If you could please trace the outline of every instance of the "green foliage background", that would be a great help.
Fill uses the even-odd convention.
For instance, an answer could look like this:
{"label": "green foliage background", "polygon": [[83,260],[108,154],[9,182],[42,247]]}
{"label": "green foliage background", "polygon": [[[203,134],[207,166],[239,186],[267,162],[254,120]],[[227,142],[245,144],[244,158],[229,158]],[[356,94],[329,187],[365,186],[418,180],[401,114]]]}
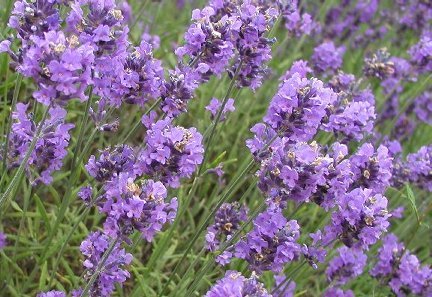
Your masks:
{"label": "green foliage background", "polygon": [[[182,188],[170,194],[179,198],[180,205],[179,214],[174,224],[158,235],[152,245],[139,238],[139,234],[133,234],[133,244],[126,249],[134,255],[134,261],[130,267],[131,277],[122,288],[118,288],[116,296],[200,296],[225,273],[223,268],[214,265],[214,255],[203,252],[204,230],[208,224],[207,219],[220,199],[245,201],[252,211],[262,205],[263,199],[256,185],[256,179],[253,174],[256,167],[248,166],[252,159],[244,141],[251,136],[250,127],[261,120],[272,97],[277,89],[279,77],[289,68],[295,59],[309,59],[315,44],[312,38],[288,38],[282,24],[278,23],[271,34],[277,37],[270,66],[273,72],[256,93],[246,90],[235,90],[231,96],[236,99],[236,110],[227,120],[218,126],[211,146],[207,147],[209,158],[205,168],[215,167],[219,162],[224,162],[224,186],[220,185],[216,176],[204,172],[199,176],[183,183]],[[73,100],[68,106],[68,122],[75,123],[69,154],[61,171],[56,174],[53,185],[32,188],[26,178],[20,181],[16,194],[7,208],[1,209],[2,219],[0,226],[8,237],[8,246],[0,252],[0,296],[35,296],[38,291],[53,289],[69,290],[83,285],[80,275],[83,271],[79,245],[89,232],[101,226],[102,218],[95,209],[86,209],[76,197],[76,192],[89,180],[83,166],[90,155],[107,146],[121,143],[140,119],[143,111],[135,107],[125,106],[113,112],[113,117],[119,117],[121,125],[118,133],[95,133],[91,122],[81,121],[85,115],[85,104]],[[192,8],[203,7],[205,1],[195,1],[178,11],[175,1],[130,0],[134,17],[131,27],[132,40],[138,45],[144,26],[161,37],[161,46],[154,55],[163,61],[166,68],[174,68],[177,60],[173,53],[173,43],[181,43],[190,20]],[[402,205],[406,210],[404,219],[394,220],[391,228],[422,261],[431,264],[431,196],[427,193],[407,186],[400,191],[391,188],[387,194],[392,208]],[[8,58],[4,53],[0,58],[0,135],[5,135],[13,97],[20,102],[31,101],[32,83],[27,79],[22,79],[8,67]],[[230,82],[226,75],[221,78],[214,78],[198,90],[186,113],[177,121],[180,125],[197,127],[202,134],[211,126],[211,120],[204,108],[212,97],[224,98]],[[390,34],[388,38],[373,43],[367,48],[346,51],[343,70],[357,75],[361,74],[363,57],[366,52],[386,46],[392,55],[407,57],[406,50],[419,38],[413,35],[397,36]],[[300,262],[289,265],[285,272],[297,282],[296,296],[318,296],[327,286],[323,265],[316,271]],[[287,217],[297,219],[302,227],[302,240],[307,238],[307,234],[323,226],[330,218],[319,207],[309,204],[298,208],[291,204],[286,213]],[[389,290],[366,274],[347,285],[359,296],[390,296]],[[405,153],[416,151],[419,147],[431,142],[432,130],[429,126],[419,125],[410,139],[403,144]],[[12,33],[7,27],[8,17],[13,6],[13,0],[0,0],[0,40]],[[429,77],[424,77],[409,85],[403,95],[403,105],[411,100],[430,84]],[[382,106],[385,98],[377,81],[366,81],[374,91],[378,106]],[[319,8],[319,17],[322,21],[326,11],[339,1],[316,1]],[[141,144],[145,130],[139,126],[130,137],[129,144]],[[0,187],[2,193],[13,176],[14,172],[2,173]],[[230,268],[245,271],[246,265],[240,261],[232,263]],[[390,131],[395,123],[390,121],[380,128],[384,132]],[[374,247],[370,252],[369,266],[373,264],[377,251]],[[269,288],[273,281],[271,275],[265,274],[263,279]],[[43,107],[33,105],[35,114],[41,118]],[[319,140],[322,144],[332,141],[327,135],[320,135]],[[392,5],[392,1],[381,1],[381,6]],[[75,165],[71,168],[75,152],[77,152]],[[82,126],[83,134],[78,133]]]}

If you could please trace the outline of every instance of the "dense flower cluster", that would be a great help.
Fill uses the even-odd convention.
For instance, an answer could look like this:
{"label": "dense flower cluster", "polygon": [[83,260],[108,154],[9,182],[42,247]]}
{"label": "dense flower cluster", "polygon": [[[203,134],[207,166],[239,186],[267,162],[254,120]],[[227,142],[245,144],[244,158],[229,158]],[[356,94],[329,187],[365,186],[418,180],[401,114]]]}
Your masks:
{"label": "dense flower cluster", "polygon": [[316,72],[321,73],[328,71],[334,71],[338,70],[341,66],[343,61],[342,59],[346,48],[341,47],[337,48],[332,41],[328,41],[330,42],[325,42],[315,48],[312,57],[312,61]]}
{"label": "dense flower cluster", "polygon": [[399,242],[396,236],[392,234],[388,234],[383,240],[383,245],[378,252],[378,260],[375,266],[371,269],[370,274],[376,278],[380,279],[384,282],[389,285],[393,292],[398,296],[405,296],[412,294],[419,296],[429,296],[432,292],[432,269],[428,266],[421,264],[417,257],[406,250],[403,244]]}
{"label": "dense flower cluster", "polygon": [[64,157],[67,155],[67,149],[70,139],[69,130],[73,128],[74,124],[66,124],[65,121],[66,110],[59,107],[54,107],[49,110],[49,116],[43,124],[38,135],[38,124],[32,117],[32,115],[27,113],[28,105],[20,103],[18,103],[15,111],[12,116],[14,120],[12,126],[7,158],[8,163],[11,168],[18,167],[21,163],[30,148],[30,144],[34,138],[37,138],[35,146],[27,163],[26,170],[33,183],[43,182],[45,184],[50,184],[53,180],[52,174],[62,167]]}
{"label": "dense flower cluster", "polygon": [[89,292],[90,296],[111,296],[111,294],[115,288],[115,284],[123,284],[130,275],[128,271],[124,269],[124,266],[130,264],[132,260],[132,255],[125,252],[125,250],[120,248],[119,244],[114,242],[115,243],[112,250],[106,258],[104,264],[102,261],[105,251],[110,248],[114,239],[99,232],[93,232],[81,243],[80,250],[85,257],[86,258],[83,264],[86,269],[85,278],[89,279],[93,274],[97,273],[98,277],[97,282],[94,283]]}
{"label": "dense flower cluster", "polygon": [[136,171],[140,174],[145,174],[156,180],[160,180],[169,187],[179,188],[181,178],[190,177],[203,160],[203,156],[202,135],[194,128],[186,129],[182,127],[173,125],[170,117],[150,124],[147,119],[142,120],[148,129],[144,140],[146,147],[139,153]]}
{"label": "dense flower cluster", "polygon": [[224,277],[216,282],[216,284],[206,293],[205,297],[223,297],[227,296],[244,297],[250,296],[263,297],[269,297],[273,296],[269,294],[262,284],[258,282],[255,276],[248,278],[244,277],[241,273],[234,271],[227,271]]}
{"label": "dense flower cluster", "polygon": [[263,121],[274,129],[293,141],[308,141],[316,134],[322,120],[326,114],[326,108],[336,100],[337,96],[330,88],[326,88],[320,80],[303,78],[297,73],[282,83],[277,93],[271,102],[266,115]]}
{"label": "dense flower cluster", "polygon": [[390,215],[387,210],[387,199],[383,196],[379,194],[373,194],[373,190],[357,188],[341,197],[337,204],[337,209],[332,215],[331,224],[326,227],[323,242],[329,244],[338,238],[348,247],[355,247],[366,248],[375,243],[386,230],[389,225],[388,219]]}
{"label": "dense flower cluster", "polygon": [[407,155],[406,165],[406,169],[409,173],[408,177],[409,181],[422,188],[430,192],[432,191],[432,146],[422,146],[418,152]]}
{"label": "dense flower cluster", "polygon": [[218,210],[215,215],[215,219],[214,224],[207,228],[206,241],[206,248],[211,251],[214,251],[218,249],[220,244],[224,242],[224,240],[230,240],[231,236],[241,227],[241,224],[247,220],[247,209],[243,206],[238,203],[224,203]]}
{"label": "dense flower cluster", "polygon": [[432,56],[432,39],[430,35],[425,35],[421,37],[419,42],[410,49],[411,59],[413,63],[417,68],[421,72],[428,72],[432,71],[432,64],[431,60]]}
{"label": "dense flower cluster", "polygon": [[[287,200],[292,200],[298,202],[307,202],[320,186],[325,186],[325,176],[328,172],[330,165],[332,165],[332,160],[324,156],[320,153],[320,147],[317,143],[309,144],[300,142],[294,145],[287,143],[277,148],[269,158],[264,159],[261,163],[261,167],[257,174],[260,178],[259,183],[259,188],[272,203],[276,203],[282,206],[286,205]],[[286,138],[281,141],[285,142]]]}
{"label": "dense flower cluster", "polygon": [[229,261],[232,256],[246,260],[249,264],[250,269],[259,273],[270,270],[276,272],[280,272],[285,264],[295,260],[299,257],[301,248],[297,241],[300,235],[300,228],[298,224],[295,220],[287,221],[279,209],[270,209],[258,215],[253,222],[254,228],[234,246],[230,248],[219,257],[219,262],[223,264]]}
{"label": "dense flower cluster", "polygon": [[289,33],[294,36],[299,37],[305,35],[310,35],[314,31],[318,30],[318,24],[314,21],[309,13],[300,11],[298,1],[291,1],[282,11],[285,23],[285,26]]}
{"label": "dense flower cluster", "polygon": [[414,104],[414,111],[418,119],[425,123],[429,125],[432,125],[432,91],[428,90],[415,99]]}
{"label": "dense flower cluster", "polygon": [[104,224],[104,229],[105,233],[113,237],[131,233],[137,229],[147,241],[151,241],[156,233],[161,230],[165,223],[172,222],[175,217],[177,209],[177,199],[173,198],[167,202],[167,190],[161,182],[155,182],[152,180],[145,180],[140,187],[131,179],[125,179],[122,175],[118,180],[114,181],[115,185],[110,184],[103,201],[99,201],[101,211],[107,214],[107,218]]}
{"label": "dense flower cluster", "polygon": [[[209,0],[204,8],[193,10],[190,24],[179,43],[172,43],[173,55],[164,48],[170,35],[157,36],[147,24],[160,20],[143,12],[150,20],[133,19],[130,5],[124,0],[16,0],[8,24],[13,33],[0,43],[0,52],[9,55],[10,69],[27,78],[24,92],[17,87],[14,93],[10,129],[0,153],[7,174],[20,167],[10,185],[16,187],[25,172],[32,186],[54,183],[54,174],[66,162],[73,125],[65,122],[81,114],[81,110],[68,116],[66,109],[87,100],[84,114],[95,123],[94,133],[118,132],[125,113],[138,111],[141,121],[116,144],[109,143],[103,150],[92,137],[84,147],[98,152],[80,151],[89,128],[85,117],[75,147],[67,191],[59,213],[71,202],[70,196],[77,194],[85,208],[95,208],[95,223],[101,223],[99,231],[91,232],[80,245],[84,268],[80,288],[70,292],[72,296],[110,296],[131,277],[127,267],[134,257],[124,247],[132,244],[132,235],[142,235],[149,247],[166,225],[174,222],[179,203],[172,192],[179,190],[179,198],[188,191],[184,209],[189,212],[189,203],[199,201],[192,211],[194,223],[203,220],[200,207],[219,194],[225,161],[231,163],[239,161],[204,146],[204,140],[212,141],[214,133],[206,138],[194,127],[177,125],[195,118],[195,114],[185,115],[190,101],[213,93],[200,90],[203,85],[226,74],[230,80],[223,101],[213,97],[206,107],[214,128],[237,108],[256,104],[237,100],[240,88],[249,88],[260,101],[269,93],[255,92],[267,81],[276,83],[278,88],[260,122],[251,127],[252,136],[245,142],[253,157],[245,170],[222,195],[211,226],[201,225],[198,230],[207,230],[204,249],[221,265],[243,265],[242,273],[230,270],[208,290],[206,297],[244,296],[269,297],[292,297],[301,280],[293,272],[308,263],[314,270],[325,271],[322,296],[353,297],[355,293],[344,286],[360,276],[371,261],[377,263],[368,273],[382,285],[388,285],[396,296],[432,296],[432,267],[423,263],[393,235],[390,223],[403,216],[403,210],[388,189],[415,186],[414,191],[432,191],[432,145],[421,143],[413,151],[410,136],[432,124],[432,96],[428,82],[432,67],[432,4],[424,0],[398,0],[390,6],[378,0],[339,1],[323,5],[312,1],[282,0]],[[252,200],[245,193],[245,203],[234,202],[244,180],[252,190],[256,182],[263,201]],[[191,285],[180,283],[176,287],[196,295],[201,287],[196,279]],[[54,290],[38,293],[37,297],[65,297],[66,293]],[[184,254],[179,261],[171,256],[176,273],[181,273],[183,260],[191,258]],[[278,49],[272,54],[273,36],[285,36]],[[199,173],[190,188],[181,186],[184,180],[192,177],[199,167]],[[203,187],[202,179],[215,173],[220,179]],[[81,173],[82,159],[89,155],[85,177]],[[309,222],[321,222],[313,230],[299,227]],[[278,65],[270,63],[272,56],[288,58]],[[168,241],[155,243],[160,257]],[[374,246],[381,240],[383,244],[374,260]],[[194,250],[199,233],[188,246],[187,252]],[[0,232],[0,250],[6,245],[5,235]],[[9,77],[5,75],[4,93],[8,96]],[[419,230],[427,216],[419,217],[416,210]],[[260,206],[250,214],[246,203]],[[33,100],[19,101],[29,91]],[[54,226],[63,226],[61,214]],[[179,0],[176,7],[184,7],[187,1]],[[288,66],[288,70],[278,79],[279,71]],[[392,47],[387,50],[382,43],[391,41]],[[254,168],[255,178],[248,176],[250,168]],[[16,193],[8,184],[6,194]],[[41,105],[46,113],[39,121]],[[313,217],[295,217],[313,212]],[[239,119],[250,118],[241,111]],[[9,176],[5,174],[0,180],[8,182]],[[191,275],[189,269],[180,282]],[[58,199],[56,189],[49,191]],[[197,275],[210,266],[204,265]],[[205,189],[195,196],[197,188]],[[140,129],[141,135],[131,135]]]}
{"label": "dense flower cluster", "polygon": [[54,291],[43,292],[38,294],[37,297],[66,297],[66,295],[65,293],[61,291],[57,291],[53,290]]}
{"label": "dense flower cluster", "polygon": [[337,100],[327,109],[328,117],[324,122],[322,128],[325,131],[332,132],[337,135],[343,135],[344,141],[357,140],[361,140],[365,134],[371,133],[373,129],[375,117],[374,97],[370,90],[367,89],[363,90],[359,89],[358,85],[353,75],[347,74],[340,72],[331,79],[329,83],[330,87],[337,93]]}
{"label": "dense flower cluster", "polygon": [[367,257],[361,250],[351,249],[346,247],[342,247],[338,249],[339,255],[331,260],[327,269],[326,274],[329,280],[330,281],[336,284],[342,284],[346,283],[349,279],[354,278],[362,273],[364,268],[366,264]]}

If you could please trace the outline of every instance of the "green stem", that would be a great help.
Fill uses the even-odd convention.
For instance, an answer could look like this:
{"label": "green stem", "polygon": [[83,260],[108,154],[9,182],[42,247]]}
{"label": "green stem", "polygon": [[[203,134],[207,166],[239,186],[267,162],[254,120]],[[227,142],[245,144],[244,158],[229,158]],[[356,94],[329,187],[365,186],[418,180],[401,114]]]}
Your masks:
{"label": "green stem", "polygon": [[16,84],[14,89],[11,106],[10,112],[8,118],[6,133],[6,137],[3,155],[3,173],[4,175],[7,169],[7,157],[9,144],[11,125],[12,127],[12,115],[16,105],[22,80],[22,76],[18,75]]}
{"label": "green stem", "polygon": [[[78,154],[82,145],[84,138],[84,132],[85,132],[89,116],[89,112],[91,105],[93,97],[93,88],[90,88],[89,97],[86,103],[84,115],[80,122],[77,142],[73,152],[73,156],[71,164],[71,173],[68,179],[67,185],[67,189],[62,201],[60,208],[57,214],[56,219],[47,239],[46,249],[41,258],[43,263],[45,261],[49,250],[48,247],[51,243],[59,226],[65,215],[67,209],[70,203],[70,199],[72,195],[73,190],[73,186],[77,178],[80,167],[79,164],[81,164],[82,159],[81,158],[85,152],[84,150],[79,159]],[[88,139],[85,148],[88,148],[95,134],[94,132]]]}
{"label": "green stem", "polygon": [[[89,212],[91,208],[90,207],[86,207],[83,205],[84,210],[73,225],[67,236],[63,242],[61,246],[53,267],[50,274],[50,279],[49,286],[47,287],[51,287],[54,280],[54,276],[57,271],[61,258],[63,255],[65,249],[73,234],[83,219],[85,217],[86,217]],[[81,210],[77,211],[81,213]]]}
{"label": "green stem", "polygon": [[[141,117],[135,124],[129,132],[123,139],[121,142],[122,143],[126,143],[130,138],[142,124],[141,121]],[[159,105],[162,100],[160,97],[158,100],[153,103],[150,107],[144,114],[145,115],[147,115]]]}
{"label": "green stem", "polygon": [[81,297],[83,297],[88,296],[89,292],[90,289],[101,273],[103,267],[108,259],[109,256],[114,249],[120,238],[121,237],[118,237],[114,239],[113,238],[108,248],[104,253],[99,263],[89,281],[86,285],[80,296]]}
{"label": "green stem", "polygon": [[197,175],[199,176],[204,168],[204,165],[208,157],[208,152],[213,140],[217,126],[218,125],[220,121],[225,107],[227,103],[235,84],[237,78],[242,66],[243,62],[241,59],[240,62],[231,81],[228,89],[227,92],[224,97],[223,102],[219,110],[212,126],[211,129],[207,144],[207,149],[205,149],[204,153],[203,160],[199,168]]}
{"label": "green stem", "polygon": [[11,194],[16,195],[15,189],[19,188],[17,186],[23,175],[25,171],[25,168],[30,157],[41,135],[42,130],[49,113],[50,105],[45,111],[41,120],[38,126],[34,136],[24,157],[17,171],[3,194],[0,199],[0,210],[4,210],[6,202],[10,195]]}

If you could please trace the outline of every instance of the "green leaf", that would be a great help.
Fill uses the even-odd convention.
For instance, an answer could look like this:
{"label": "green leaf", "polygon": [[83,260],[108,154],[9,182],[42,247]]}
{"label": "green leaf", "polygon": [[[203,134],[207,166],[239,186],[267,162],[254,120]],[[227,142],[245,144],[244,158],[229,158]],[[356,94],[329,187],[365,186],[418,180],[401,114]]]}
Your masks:
{"label": "green leaf", "polygon": [[406,185],[407,195],[407,196],[414,211],[416,215],[418,225],[419,223],[420,225],[420,219],[417,207],[416,206],[415,197],[414,193],[408,184]]}
{"label": "green leaf", "polygon": [[20,207],[15,201],[11,201],[11,205],[13,209],[21,213],[23,213],[23,211]]}
{"label": "green leaf", "polygon": [[41,273],[39,280],[39,291],[43,291],[45,289],[47,277],[48,275],[47,270],[47,262],[44,262],[42,266]]}

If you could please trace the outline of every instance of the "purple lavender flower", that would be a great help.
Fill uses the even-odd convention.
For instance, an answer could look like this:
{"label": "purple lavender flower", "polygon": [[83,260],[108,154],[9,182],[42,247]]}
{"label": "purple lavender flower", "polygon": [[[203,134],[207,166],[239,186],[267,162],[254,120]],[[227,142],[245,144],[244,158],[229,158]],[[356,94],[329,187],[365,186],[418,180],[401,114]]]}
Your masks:
{"label": "purple lavender flower", "polygon": [[[121,60],[121,63],[113,63],[111,77],[105,75],[95,83],[101,86],[99,94],[109,100],[110,105],[118,107],[123,102],[131,104],[137,104],[142,106],[151,99],[157,98],[161,96],[161,92],[164,82],[164,75],[162,66],[160,61],[153,58],[152,47],[149,43],[142,41],[139,47],[135,47],[130,49],[124,59]],[[106,83],[110,80],[110,84]],[[101,84],[106,84],[105,86]]]}
{"label": "purple lavender flower", "polygon": [[94,49],[88,44],[84,43],[80,44],[70,39],[61,31],[49,31],[40,36],[32,36],[31,41],[22,53],[17,69],[23,75],[34,79],[38,86],[38,90],[33,93],[34,98],[39,102],[45,105],[53,103],[64,104],[66,100],[77,98],[82,100],[86,100],[88,96],[83,93],[92,82],[92,67],[94,60]]}
{"label": "purple lavender flower", "polygon": [[202,73],[202,80],[206,81],[213,74],[219,75],[225,71],[230,61],[234,56],[234,45],[231,39],[230,19],[226,16],[223,17],[216,22],[212,21],[216,13],[212,7],[206,7],[201,10],[195,9],[192,14],[192,19],[194,22],[188,29],[185,35],[185,45],[176,49],[176,55],[181,59],[185,56],[189,56],[191,67],[200,67],[200,64],[204,64],[208,70]]}
{"label": "purple lavender flower", "polygon": [[112,148],[108,148],[102,151],[98,159],[93,155],[89,159],[87,165],[85,166],[89,174],[99,182],[105,182],[113,179],[117,177],[122,173],[128,176],[134,177],[133,170],[135,162],[135,156],[134,152],[132,148],[126,145],[122,145]]}
{"label": "purple lavender flower", "polygon": [[[177,116],[186,110],[188,102],[193,98],[193,94],[195,90],[199,85],[201,79],[201,75],[199,71],[202,68],[197,68],[197,71],[195,71],[189,67],[183,66],[184,67],[179,67],[174,70],[170,71],[169,75],[169,79],[165,82],[161,96],[162,100],[161,106],[163,111],[169,116]],[[202,71],[208,71],[207,66]]]}
{"label": "purple lavender flower", "polygon": [[383,239],[383,245],[378,252],[378,261],[375,266],[371,269],[370,274],[388,284],[394,293],[398,296],[405,296],[411,294],[422,296],[429,296],[431,292],[432,270],[429,266],[422,266],[416,256],[407,251],[402,243],[400,243],[395,235],[390,234]]}
{"label": "purple lavender flower", "polygon": [[274,276],[275,280],[275,284],[274,288],[272,292],[272,296],[277,297],[294,297],[296,287],[296,283],[293,281],[288,279],[283,275],[276,275]]}
{"label": "purple lavender flower", "polygon": [[432,191],[432,180],[431,176],[432,168],[432,146],[422,146],[416,153],[412,153],[407,156],[406,163],[406,168],[408,176],[409,181],[419,187],[424,189],[428,191]]}
{"label": "purple lavender flower", "polygon": [[110,182],[105,186],[107,190],[99,203],[101,211],[107,214],[107,218],[104,224],[104,232],[113,237],[131,234],[135,229],[139,231],[146,240],[150,242],[157,232],[161,230],[165,223],[173,221],[176,215],[177,209],[177,198],[167,199],[167,190],[161,182],[155,182],[152,180],[147,180],[143,181],[141,186],[126,176],[121,175],[118,179]]}
{"label": "purple lavender flower", "polygon": [[300,254],[301,248],[297,241],[300,235],[300,227],[295,220],[287,221],[279,208],[270,208],[258,215],[254,221],[252,230],[234,246],[226,251],[219,257],[219,261],[223,259],[223,265],[233,254],[236,258],[245,259],[249,264],[250,270],[255,271],[259,273],[270,270],[274,272],[280,272],[286,263],[297,260]]}
{"label": "purple lavender flower", "polygon": [[328,245],[338,238],[348,247],[357,247],[366,248],[375,243],[386,230],[389,225],[388,220],[390,216],[387,210],[387,199],[383,196],[379,194],[373,194],[373,190],[356,188],[340,198],[337,204],[338,208],[332,215],[332,220],[330,225],[326,226],[324,232],[323,241],[324,245]]}
{"label": "purple lavender flower", "polygon": [[59,29],[60,25],[60,16],[58,8],[60,1],[54,0],[38,0],[33,2],[23,1],[16,1],[14,4],[14,8],[11,13],[11,16],[8,23],[8,27],[15,29],[18,38],[25,42],[29,40],[32,35],[41,35],[46,32]]}
{"label": "purple lavender flower", "polygon": [[353,297],[355,296],[353,292],[350,290],[345,291],[339,288],[333,287],[331,287],[324,292],[323,297]]}
{"label": "purple lavender flower", "polygon": [[345,141],[347,140],[354,139],[358,141],[363,139],[364,135],[372,132],[376,115],[374,106],[367,102],[349,102],[344,107],[343,103],[330,116],[327,123],[323,124],[323,130],[335,133],[336,135],[341,134],[345,137]]}
{"label": "purple lavender flower", "polygon": [[90,289],[89,294],[91,296],[99,296],[106,297],[111,296],[116,284],[120,285],[127,280],[130,276],[128,271],[124,269],[124,266],[130,264],[133,258],[131,254],[125,252],[125,250],[121,248],[119,243],[115,244],[113,249],[102,266],[100,263],[105,252],[109,247],[113,239],[106,235],[99,232],[93,232],[81,243],[80,250],[85,257],[83,264],[86,269],[84,277],[88,281],[94,273],[99,273],[98,277]]}
{"label": "purple lavender flower", "polygon": [[254,274],[249,278],[245,278],[241,273],[234,271],[227,271],[224,277],[216,282],[216,283],[205,295],[205,297],[224,297],[228,296],[237,297],[245,297],[249,296],[260,297],[271,297],[272,295],[268,293],[262,284],[258,282],[257,278]]}
{"label": "purple lavender flower", "polygon": [[422,94],[417,98],[414,101],[414,111],[418,119],[429,125],[432,125],[432,92],[429,90]]}
{"label": "purple lavender flower", "polygon": [[93,190],[91,186],[85,186],[80,189],[77,195],[86,205],[89,205],[92,199],[93,194]]}
{"label": "purple lavender flower", "polygon": [[392,169],[392,159],[386,146],[380,145],[376,151],[371,143],[366,143],[359,147],[356,153],[350,157],[351,169],[354,175],[353,180],[353,184],[351,185],[351,189],[358,188],[356,187],[368,188],[374,192],[372,193],[384,193],[387,188],[390,184]]}
{"label": "purple lavender flower", "polygon": [[263,123],[258,123],[252,127],[250,131],[254,133],[254,137],[246,141],[246,145],[257,160],[260,161],[266,157],[269,157],[272,151],[276,150],[282,145],[281,138],[277,137],[277,133],[272,128],[267,125]]}
{"label": "purple lavender flower", "polygon": [[411,48],[409,52],[411,56],[411,61],[417,68],[420,73],[423,73],[432,71],[432,40],[431,36],[425,35],[421,37],[420,41]]}
{"label": "purple lavender flower", "polygon": [[297,7],[296,9],[290,9],[283,12],[285,22],[285,26],[289,33],[294,36],[299,37],[303,35],[309,35],[316,29],[318,25],[313,20],[310,14],[306,13],[301,14]]}
{"label": "purple lavender flower", "polygon": [[262,81],[267,72],[267,68],[266,64],[271,58],[271,46],[275,40],[266,38],[265,34],[272,25],[278,14],[277,10],[271,7],[265,10],[262,9],[258,6],[253,5],[250,1],[245,1],[237,8],[238,13],[237,18],[232,22],[231,29],[235,46],[239,56],[238,60],[234,64],[231,73],[231,78],[239,67],[237,82],[239,86],[245,87],[249,87],[253,90],[257,89],[262,83]]}
{"label": "purple lavender flower", "polygon": [[280,79],[281,82],[284,82],[294,76],[295,72],[299,74],[301,78],[306,78],[308,74],[313,73],[312,69],[308,66],[308,62],[303,60],[298,60],[293,63],[291,67]]}
{"label": "purple lavender flower", "polygon": [[38,293],[37,296],[38,297],[65,297],[67,296],[66,293],[65,293],[61,291],[53,290],[51,291]]}
{"label": "purple lavender flower", "polygon": [[6,239],[6,235],[2,232],[0,232],[0,250],[4,248],[7,244]]}
{"label": "purple lavender flower", "polygon": [[325,186],[326,181],[325,176],[328,171],[328,167],[332,165],[332,160],[323,156],[320,152],[320,147],[315,143],[310,145],[305,143],[299,143],[292,145],[286,143],[287,139],[283,139],[284,143],[268,158],[262,160],[260,169],[257,173],[259,180],[258,186],[269,200],[269,203],[275,203],[284,208],[288,200],[292,200],[298,202],[308,202],[319,186]]}
{"label": "purple lavender flower", "polygon": [[326,114],[326,108],[336,100],[337,96],[331,89],[324,87],[322,82],[316,79],[311,79],[301,78],[299,74],[295,73],[292,77],[282,83],[277,93],[273,98],[268,109],[267,114],[264,118],[264,122],[268,124],[277,131],[282,133],[292,141],[309,141],[317,132],[317,130],[323,118]]}
{"label": "purple lavender flower", "polygon": [[383,246],[379,249],[378,256],[378,260],[374,267],[371,269],[370,274],[375,277],[379,278],[380,277],[385,277],[393,274],[394,270],[393,266],[398,264],[400,262],[400,258],[404,252],[404,248],[403,244],[399,243],[397,237],[393,234],[389,234],[383,238]]}
{"label": "purple lavender flower", "polygon": [[339,69],[342,65],[344,52],[345,52],[345,47],[339,47],[337,49],[332,41],[328,41],[323,43],[315,48],[312,57],[312,61],[316,72],[321,73],[329,71],[335,71]]}
{"label": "purple lavender flower", "polygon": [[400,94],[404,91],[404,82],[409,81],[414,79],[414,74],[412,65],[406,60],[402,58],[396,57],[391,57],[390,60],[394,65],[395,70],[392,76],[388,77],[380,82],[384,92],[388,98],[384,104],[385,104],[379,116],[379,121],[381,122],[387,119],[395,118],[399,111],[399,98]]}
{"label": "purple lavender flower", "polygon": [[314,269],[318,269],[318,265],[315,263],[319,262],[322,263],[325,261],[327,254],[325,247],[323,247],[322,240],[322,233],[319,229],[316,233],[312,233],[308,235],[313,239],[312,244],[308,246],[305,243],[302,247],[302,253],[305,258],[308,262],[309,265]]}
{"label": "purple lavender flower", "polygon": [[148,129],[145,139],[146,146],[140,153],[138,157],[138,162],[136,166],[136,171],[140,174],[144,174],[149,175],[152,179],[159,180],[171,187],[179,187],[181,178],[186,178],[190,177],[201,163],[203,159],[203,154],[202,135],[194,128],[186,129],[182,127],[172,125],[172,119],[167,118],[153,123],[146,123]]}
{"label": "purple lavender flower", "polygon": [[234,233],[241,227],[241,224],[247,220],[247,208],[243,206],[236,202],[232,203],[223,203],[216,213],[215,216],[214,224],[208,227],[206,237],[206,248],[211,251],[214,251],[218,249],[220,244],[224,242],[225,240],[229,240]]}
{"label": "purple lavender flower", "polygon": [[[222,103],[216,98],[212,98],[212,99],[207,107],[206,105],[206,110],[207,110],[211,113],[212,119],[214,119],[218,113],[222,105]],[[226,103],[224,108],[221,114],[221,118],[220,119],[221,121],[225,120],[226,116],[227,113],[232,112],[235,110],[234,103],[234,99],[230,98],[229,98]]]}
{"label": "purple lavender flower", "polygon": [[400,1],[399,5],[401,6],[401,14],[397,20],[402,26],[405,26],[419,32],[428,26],[428,25],[432,19],[432,8],[429,2],[420,0],[415,0],[413,1]]}
{"label": "purple lavender flower", "polygon": [[406,162],[402,158],[402,147],[399,141],[395,140],[390,141],[386,139],[383,143],[387,147],[389,151],[389,155],[392,157],[393,161],[392,171],[391,186],[395,188],[401,188],[408,182],[409,171],[406,167]]}
{"label": "purple lavender flower", "polygon": [[79,43],[90,43],[96,50],[95,54],[98,59],[96,60],[97,68],[103,68],[103,63],[108,63],[109,58],[115,56],[119,57],[124,56],[128,45],[127,34],[129,30],[125,23],[124,17],[121,10],[116,5],[115,1],[110,0],[106,1],[83,0],[71,4],[71,10],[66,19],[67,31],[78,37]]}
{"label": "purple lavender flower", "polygon": [[382,80],[388,77],[393,75],[395,72],[395,67],[394,62],[390,59],[390,55],[386,48],[381,48],[375,53],[367,55],[364,61],[364,68],[363,70],[366,76],[371,77],[376,77]]}
{"label": "purple lavender flower", "polygon": [[350,280],[355,278],[361,274],[366,264],[367,256],[359,249],[351,249],[344,246],[338,249],[339,255],[334,258],[330,261],[329,265],[326,271],[327,278],[331,281],[339,285],[345,284]]}
{"label": "purple lavender flower", "polygon": [[[41,182],[45,184],[49,184],[53,182],[52,174],[61,168],[63,160],[67,154],[67,148],[70,139],[69,130],[73,128],[74,124],[64,124],[66,114],[65,110],[59,107],[52,107],[49,112],[49,116],[42,127],[41,134],[29,159],[26,166],[27,174],[31,177],[34,184]],[[15,122],[12,125],[8,154],[7,159],[9,167],[18,167],[26,154],[31,142],[36,135],[37,128],[37,124],[26,111],[29,106],[18,102],[15,111],[12,116]],[[37,176],[33,177],[34,173]]]}
{"label": "purple lavender flower", "polygon": [[344,137],[341,141],[348,142],[351,140],[361,140],[365,134],[369,134],[372,132],[375,118],[375,99],[373,93],[368,89],[360,89],[360,83],[356,81],[354,76],[340,72],[330,80],[329,84],[337,94],[337,101],[327,109],[327,116],[323,122],[322,130],[335,133],[337,136],[341,135]]}

